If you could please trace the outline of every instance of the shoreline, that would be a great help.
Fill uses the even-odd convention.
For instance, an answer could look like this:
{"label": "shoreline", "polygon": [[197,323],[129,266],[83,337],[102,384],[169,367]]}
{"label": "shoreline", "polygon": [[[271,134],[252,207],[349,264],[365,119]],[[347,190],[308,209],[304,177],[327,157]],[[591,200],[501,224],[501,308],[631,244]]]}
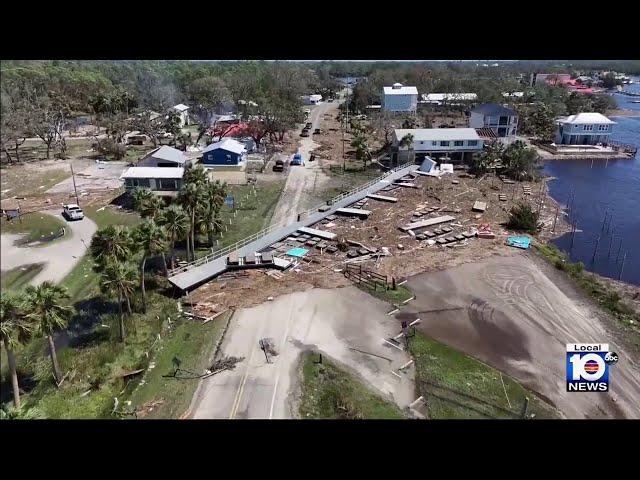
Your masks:
{"label": "shoreline", "polygon": [[606,116],[611,117],[640,117],[640,111],[636,110],[628,109],[612,109],[614,110],[609,110],[606,112]]}

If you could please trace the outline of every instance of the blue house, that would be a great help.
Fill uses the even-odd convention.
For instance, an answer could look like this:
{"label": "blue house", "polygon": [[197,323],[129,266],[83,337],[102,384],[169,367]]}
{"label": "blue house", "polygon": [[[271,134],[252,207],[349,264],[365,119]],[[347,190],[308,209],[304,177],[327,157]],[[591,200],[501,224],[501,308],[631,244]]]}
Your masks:
{"label": "blue house", "polygon": [[221,141],[211,144],[204,149],[202,155],[202,164],[205,166],[242,166],[246,160],[247,151],[245,145],[235,140],[226,138]]}

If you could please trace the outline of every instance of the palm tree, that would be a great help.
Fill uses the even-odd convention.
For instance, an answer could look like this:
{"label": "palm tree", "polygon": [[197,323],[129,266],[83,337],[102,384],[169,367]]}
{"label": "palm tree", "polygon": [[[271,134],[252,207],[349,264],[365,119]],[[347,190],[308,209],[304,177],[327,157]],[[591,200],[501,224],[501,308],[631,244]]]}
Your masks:
{"label": "palm tree", "polygon": [[219,213],[226,196],[226,184],[216,180],[215,182],[206,184],[203,190],[203,201],[201,207],[198,213],[200,213],[198,223],[202,232],[207,234],[210,245],[213,246],[213,235],[221,230],[222,225]]}
{"label": "palm tree", "polygon": [[[151,256],[163,255],[167,248],[167,235],[166,231],[152,220],[144,220],[136,229],[134,235],[137,243],[140,247],[142,251],[142,258],[140,268],[140,283],[142,296],[143,312],[146,313],[145,271],[146,259]],[[164,262],[165,273],[166,275],[166,262]]]}
{"label": "palm tree", "polygon": [[100,287],[104,294],[118,294],[120,315],[119,320],[119,327],[120,341],[124,343],[125,337],[124,315],[123,300],[126,305],[128,315],[132,314],[130,300],[135,288],[137,277],[135,269],[129,263],[115,262],[109,261],[101,273],[101,282]]}
{"label": "palm tree", "polygon": [[[163,210],[158,220],[158,223],[165,228],[169,236],[171,249],[170,254],[171,268],[174,269],[174,257],[173,253],[175,248],[175,244],[176,240],[181,240],[187,236],[189,229],[189,220],[184,210],[179,205],[172,205]],[[188,241],[187,244],[187,258],[189,254],[188,251]]]}
{"label": "palm tree", "polygon": [[32,326],[27,320],[21,307],[22,298],[4,292],[0,298],[0,338],[6,350],[11,378],[14,403],[15,409],[21,409],[20,397],[15,358],[14,353],[15,348],[24,343],[28,340],[33,330]]}
{"label": "palm tree", "polygon": [[90,252],[97,264],[98,271],[109,261],[123,262],[128,259],[131,254],[134,247],[129,231],[124,227],[117,225],[112,225],[99,230],[92,239],[90,247]]}
{"label": "palm tree", "polygon": [[155,220],[159,215],[162,210],[165,206],[164,200],[160,196],[152,195],[143,205],[140,211],[142,218],[149,218]]}
{"label": "palm tree", "polygon": [[[413,149],[414,137],[411,133],[407,133],[409,134],[404,135],[400,141],[399,144],[400,148],[406,147],[409,150],[413,153]],[[414,157],[412,161],[415,161]]]}
{"label": "palm tree", "polygon": [[150,189],[146,188],[136,188],[133,192],[132,196],[133,200],[134,209],[139,212],[141,212],[148,201],[154,196]]}
{"label": "palm tree", "polygon": [[183,176],[183,180],[185,184],[193,183],[203,185],[208,182],[208,177],[207,173],[204,168],[200,165],[194,167],[192,166],[186,169]]}
{"label": "palm tree", "polygon": [[192,260],[195,260],[195,230],[196,220],[195,222],[196,212],[203,201],[203,186],[194,182],[185,183],[184,189],[179,193],[179,200],[187,214],[189,215],[190,219],[190,236]]}
{"label": "palm tree", "polygon": [[56,384],[58,387],[62,378],[57,358],[53,335],[57,331],[66,328],[73,312],[73,308],[63,302],[70,298],[65,288],[46,281],[37,286],[28,286],[25,290],[26,299],[25,304],[26,318],[34,322],[37,326],[39,335],[47,337]]}

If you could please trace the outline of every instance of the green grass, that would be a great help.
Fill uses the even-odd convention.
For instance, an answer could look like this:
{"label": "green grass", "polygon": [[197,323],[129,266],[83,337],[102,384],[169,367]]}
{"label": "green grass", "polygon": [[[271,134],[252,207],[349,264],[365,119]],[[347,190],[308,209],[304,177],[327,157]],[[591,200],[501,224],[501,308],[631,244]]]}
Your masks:
{"label": "green grass", "polygon": [[117,209],[115,207],[107,206],[103,210],[99,211],[102,207],[98,206],[89,206],[84,209],[85,215],[95,222],[97,225],[98,229],[100,229],[110,225],[134,226],[141,222],[141,217],[136,213],[128,213],[128,211]]}
{"label": "green grass", "polygon": [[[36,212],[27,214],[22,216],[22,221],[15,219],[8,221],[3,217],[0,221],[0,231],[4,234],[24,234],[25,236],[19,241],[21,244],[33,242],[57,234],[65,225],[63,221],[53,216]],[[72,234],[70,229],[66,229],[65,234],[65,238]]]}
{"label": "green grass", "polygon": [[550,418],[560,418],[560,414],[552,407],[548,405],[513,379],[486,365],[447,346],[430,339],[417,332],[410,342],[410,352],[414,358],[416,369],[416,385],[419,392],[426,399],[429,419],[519,418],[526,396],[530,400],[527,412],[527,418]]}
{"label": "green grass", "polygon": [[363,284],[355,283],[360,289],[383,301],[389,302],[393,305],[398,305],[408,299],[413,297],[413,292],[403,285],[397,286],[395,291],[394,289],[385,290],[380,287],[376,288],[375,290],[370,288]]}
{"label": "green grass", "polygon": [[18,291],[25,287],[38,273],[42,271],[44,264],[40,263],[34,263],[17,267],[13,269],[2,272],[1,276],[0,276],[1,290]]}
{"label": "green grass", "polygon": [[172,419],[179,418],[188,408],[199,382],[197,378],[189,379],[164,378],[163,375],[170,375],[173,371],[172,359],[175,357],[181,360],[181,368],[187,370],[201,374],[209,367],[208,362],[215,344],[220,337],[231,311],[206,324],[187,320],[181,321],[172,333],[164,338],[160,344],[162,348],[154,356],[155,368],[147,373],[144,378],[144,384],[137,387],[131,396],[132,408],[138,408],[149,402],[162,401],[156,408],[143,417],[153,419],[157,418]]}
{"label": "green grass", "polygon": [[535,242],[534,251],[547,260],[559,270],[566,272],[584,292],[592,298],[605,310],[613,315],[629,334],[630,339],[636,347],[640,347],[640,314],[623,302],[617,292],[598,280],[596,276],[584,270],[584,266],[581,262],[573,263],[568,260],[568,256],[553,245]]}
{"label": "green grass", "polygon": [[[32,376],[38,382],[34,390],[22,397],[27,407],[37,407],[46,418],[57,419],[84,418],[110,418],[116,396],[123,406],[138,381],[133,379],[127,384],[120,374],[145,367],[154,359],[152,346],[159,332],[165,338],[170,338],[172,334],[168,332],[168,316],[174,323],[177,317],[176,301],[149,291],[149,309],[147,314],[135,313],[127,322],[127,341],[123,344],[117,340],[117,321],[115,316],[105,314],[100,321],[110,328],[97,326],[93,332],[78,340],[77,345],[60,348],[58,352],[61,369],[69,375],[59,390],[52,382],[50,361],[45,355],[45,342],[38,338],[25,347],[18,357],[18,370]],[[90,390],[89,395],[81,395]]]}
{"label": "green grass", "polygon": [[[236,216],[233,215],[233,210],[225,205],[221,211],[221,218],[227,230],[218,235],[219,247],[230,245],[261,230],[269,225],[284,186],[284,181],[264,183],[256,187],[254,196],[252,186],[228,186],[228,194],[233,195],[235,200]],[[198,252],[202,257],[211,251],[207,249]]]}
{"label": "green grass", "polygon": [[391,402],[385,400],[379,395],[368,389],[361,381],[351,374],[344,371],[324,356],[322,365],[317,363],[318,354],[304,353],[302,360],[302,392],[299,409],[300,417],[304,419],[401,419],[405,418],[401,410]]}

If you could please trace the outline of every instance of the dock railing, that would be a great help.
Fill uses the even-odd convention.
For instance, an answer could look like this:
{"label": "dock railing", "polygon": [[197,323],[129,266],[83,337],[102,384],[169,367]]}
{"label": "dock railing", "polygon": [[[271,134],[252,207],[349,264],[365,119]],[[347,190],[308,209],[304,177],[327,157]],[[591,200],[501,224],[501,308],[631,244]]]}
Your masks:
{"label": "dock railing", "polygon": [[[265,228],[232,244],[210,253],[193,261],[173,269],[168,270],[169,277],[184,272],[227,255],[279,229],[286,227],[291,222],[283,221]],[[398,166],[386,172],[382,175],[348,192],[338,195],[327,202],[328,205],[333,205],[343,199],[367,189],[384,180],[391,175],[414,164],[410,162]],[[306,218],[311,215],[319,212],[319,208],[326,205],[322,204],[301,213],[300,218]]]}

